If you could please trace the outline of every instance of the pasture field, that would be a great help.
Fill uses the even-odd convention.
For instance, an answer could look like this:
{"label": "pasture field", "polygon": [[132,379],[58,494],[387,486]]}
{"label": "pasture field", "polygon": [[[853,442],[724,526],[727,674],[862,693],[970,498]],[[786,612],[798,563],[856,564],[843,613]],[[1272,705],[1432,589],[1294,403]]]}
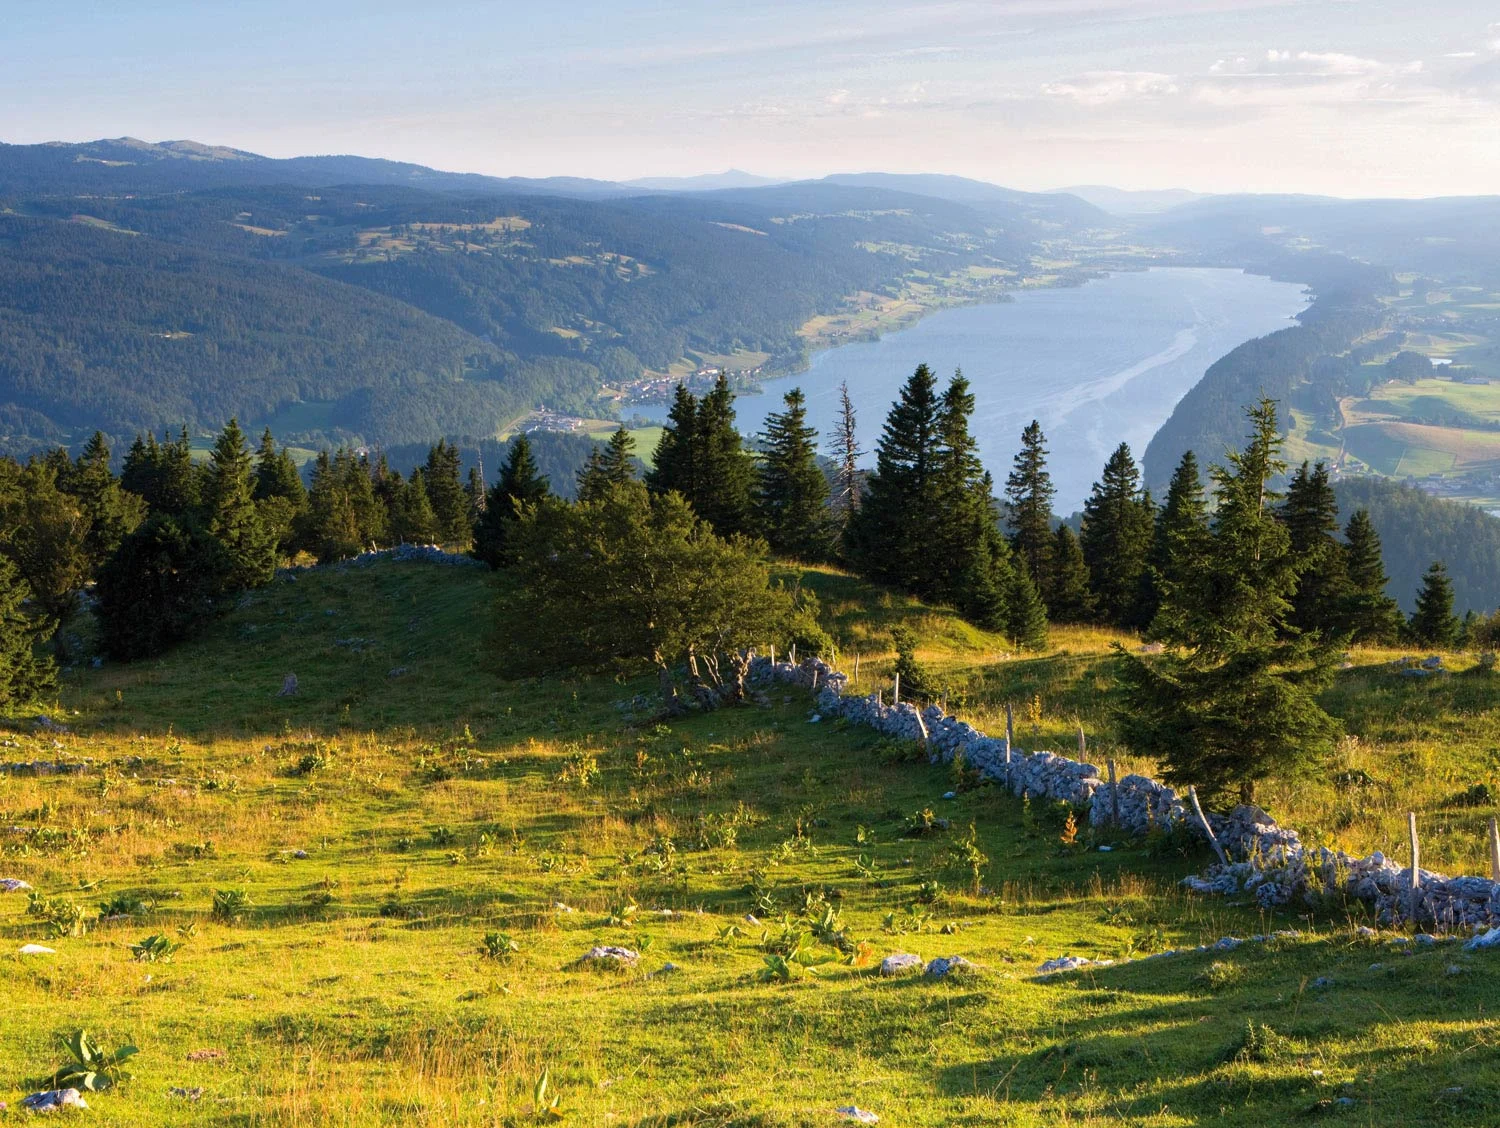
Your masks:
{"label": "pasture field", "polygon": [[[30,881],[40,898],[0,894],[0,1099],[11,1107],[66,1059],[61,1036],[84,1027],[108,1048],[134,1042],[133,1078],[88,1099],[95,1125],[511,1125],[554,1118],[590,1125],[829,1125],[845,1104],[875,1111],[886,1125],[1268,1125],[1315,1119],[1364,1125],[1485,1123],[1500,1093],[1492,1017],[1500,1001],[1500,958],[1358,935],[1359,907],[1331,904],[1280,913],[1182,895],[1176,880],[1206,860],[1174,839],[1130,843],[1069,831],[1062,814],[965,781],[863,731],[809,722],[809,700],[791,692],[664,727],[639,711],[647,684],[624,676],[506,680],[489,623],[502,583],[481,570],[386,563],[309,571],[253,594],[205,636],[158,661],[70,673],[55,715],[68,733],[15,717],[0,759],[89,761],[77,774],[0,774],[0,875]],[[870,680],[882,675],[891,625],[913,624],[964,713],[991,727],[1006,698],[1039,702],[1018,715],[1019,734],[1068,747],[1075,715],[1107,749],[1107,634],[1059,630],[1053,654],[1016,660],[983,631],[830,571],[809,572],[833,630]],[[1429,747],[1410,773],[1445,771],[1484,744],[1489,709],[1463,674],[1417,686],[1384,679],[1377,655],[1362,655],[1334,692],[1391,763]],[[1290,929],[1299,935],[1038,979],[1037,964],[1063,954],[1114,960]],[[894,952],[964,957],[977,965],[942,978],[881,978],[870,965]],[[579,958],[604,943],[640,951],[635,967],[594,967]],[[130,948],[153,934],[182,945],[169,959],[137,960]],[[55,948],[55,955],[14,955],[28,941]],[[289,672],[299,679],[296,696],[275,696]]]}

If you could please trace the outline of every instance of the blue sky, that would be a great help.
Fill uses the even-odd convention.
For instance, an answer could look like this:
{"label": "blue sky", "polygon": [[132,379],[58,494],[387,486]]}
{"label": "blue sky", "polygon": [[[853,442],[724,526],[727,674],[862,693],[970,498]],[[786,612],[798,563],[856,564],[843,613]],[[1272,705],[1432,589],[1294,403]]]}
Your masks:
{"label": "blue sky", "polygon": [[69,3],[6,0],[0,32],[0,139],[19,143],[129,135],[155,140],[189,138],[279,156],[343,151],[501,175],[578,175],[617,179],[741,168],[779,177],[868,170],[950,172],[1034,190],[1078,183],[1363,195],[1422,195],[1500,192],[1500,5],[1465,0],[909,0],[905,3],[764,0],[758,3],[512,3],[265,0],[232,4],[159,0]]}

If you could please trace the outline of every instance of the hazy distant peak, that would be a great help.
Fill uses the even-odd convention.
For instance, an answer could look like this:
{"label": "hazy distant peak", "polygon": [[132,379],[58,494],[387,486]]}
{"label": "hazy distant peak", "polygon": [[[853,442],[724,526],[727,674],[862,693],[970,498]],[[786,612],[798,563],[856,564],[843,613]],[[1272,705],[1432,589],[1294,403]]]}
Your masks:
{"label": "hazy distant peak", "polygon": [[1127,190],[1101,185],[1084,185],[1062,188],[1057,191],[1079,197],[1104,211],[1117,215],[1134,215],[1155,214],[1206,198],[1205,194],[1183,189],[1141,190]]}
{"label": "hazy distant peak", "polygon": [[619,182],[625,187],[652,191],[685,192],[770,186],[787,182],[782,179],[767,177],[732,168],[722,172],[683,177],[649,177]]}

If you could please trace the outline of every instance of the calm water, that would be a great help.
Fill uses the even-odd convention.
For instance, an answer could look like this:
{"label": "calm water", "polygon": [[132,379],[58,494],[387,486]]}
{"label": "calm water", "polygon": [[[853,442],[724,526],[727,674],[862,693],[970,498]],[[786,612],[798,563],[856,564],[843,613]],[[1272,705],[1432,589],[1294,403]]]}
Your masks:
{"label": "calm water", "polygon": [[944,381],[959,366],[971,383],[977,404],[973,425],[985,463],[1002,487],[1023,428],[1034,417],[1041,422],[1050,451],[1049,466],[1058,492],[1056,510],[1064,515],[1080,507],[1113,447],[1126,440],[1139,460],[1148,441],[1210,364],[1242,342],[1287,326],[1308,303],[1301,286],[1225,269],[1165,268],[1114,275],[1075,288],[1021,292],[1014,302],[945,310],[877,341],[850,344],[816,354],[806,373],[767,382],[764,395],[739,397],[736,404],[741,431],[758,431],[789,388],[800,385],[807,397],[810,421],[827,440],[837,411],[839,384],[847,380],[857,412],[862,446],[872,453],[888,410],[904,380],[920,362],[929,364]]}

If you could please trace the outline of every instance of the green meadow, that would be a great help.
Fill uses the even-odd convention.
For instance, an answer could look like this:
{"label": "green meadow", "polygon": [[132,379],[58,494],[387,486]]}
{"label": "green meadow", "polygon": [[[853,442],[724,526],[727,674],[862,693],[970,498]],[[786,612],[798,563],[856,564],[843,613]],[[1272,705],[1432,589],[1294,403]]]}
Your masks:
{"label": "green meadow", "polygon": [[[157,661],[69,673],[55,714],[66,734],[14,717],[0,761],[87,761],[77,774],[0,774],[0,875],[30,881],[38,896],[0,894],[0,1098],[11,1110],[67,1060],[66,1035],[85,1028],[107,1049],[135,1044],[131,1078],[85,1098],[98,1125],[511,1125],[558,1119],[586,1125],[827,1125],[852,1104],[890,1124],[1047,1125],[1488,1124],[1500,1091],[1494,1012],[1500,1005],[1500,957],[1360,935],[1361,906],[1330,903],[1278,912],[1183,895],[1177,881],[1208,860],[1185,841],[1098,838],[1058,809],[1019,801],[863,731],[811,721],[807,697],[777,690],[749,705],[658,725],[632,676],[509,679],[490,625],[501,582],[482,570],[388,563],[309,571],[251,594],[207,635]],[[1071,748],[1081,720],[1094,756],[1112,753],[1108,634],[1058,630],[1051,653],[1025,660],[945,613],[822,570],[808,574],[848,669],[857,653],[866,689],[888,669],[890,626],[914,625],[955,710],[994,730],[1011,701],[1021,743]],[[1419,682],[1389,676],[1382,654],[1358,654],[1329,697],[1357,737],[1343,751],[1375,783],[1362,798],[1326,783],[1271,796],[1276,814],[1355,846],[1385,840],[1388,814],[1410,801],[1438,813],[1448,787],[1493,771],[1492,690],[1467,673]],[[1470,802],[1433,833],[1432,857],[1472,863],[1471,824],[1490,810]],[[878,975],[880,958],[900,952],[972,962],[943,978]],[[1118,962],[1044,980],[1036,966],[1064,954]],[[1279,931],[1273,941],[1143,961],[1153,953]],[[639,952],[635,966],[580,959],[598,944]],[[56,954],[16,955],[29,942]],[[291,673],[299,692],[276,696]]]}

